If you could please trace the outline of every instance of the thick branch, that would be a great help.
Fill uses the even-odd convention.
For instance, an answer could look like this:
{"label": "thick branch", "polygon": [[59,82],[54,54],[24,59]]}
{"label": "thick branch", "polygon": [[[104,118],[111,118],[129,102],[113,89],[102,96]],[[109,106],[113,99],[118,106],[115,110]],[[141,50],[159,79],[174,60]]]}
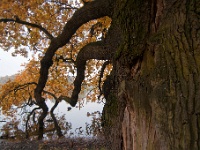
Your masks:
{"label": "thick branch", "polygon": [[90,59],[103,60],[110,60],[112,57],[112,51],[113,49],[108,46],[110,45],[105,45],[107,44],[103,41],[97,41],[99,42],[95,42],[87,44],[86,46],[82,48],[78,54],[77,59],[75,64],[78,65],[79,61],[85,61]]}
{"label": "thick branch", "polygon": [[63,46],[67,43],[68,43],[71,37],[76,31],[80,26],[86,23],[91,20],[106,16],[110,16],[111,14],[111,9],[110,9],[112,5],[110,4],[109,0],[98,0],[89,3],[80,9],[75,12],[73,16],[67,23],[64,28],[62,32],[57,38],[60,45]]}
{"label": "thick branch", "polygon": [[115,56],[113,56],[117,48],[120,44],[122,42],[121,37],[121,33],[119,29],[117,23],[114,27],[113,25],[112,27],[109,31],[107,36],[104,41],[91,43],[82,48],[79,53],[77,57],[75,65],[76,65],[77,69],[77,74],[76,78],[74,82],[74,89],[71,98],[64,96],[62,96],[58,99],[60,100],[64,100],[70,104],[71,106],[75,106],[77,102],[78,98],[78,94],[80,93],[82,81],[84,80],[84,76],[86,61],[90,59],[105,60],[110,60]]}
{"label": "thick branch", "polygon": [[20,19],[16,16],[15,19],[11,19],[7,18],[0,19],[0,22],[4,22],[5,23],[10,22],[14,22],[24,25],[30,26],[34,28],[37,28],[45,33],[49,39],[53,39],[54,37],[44,28],[40,25],[32,23],[25,21],[24,21]]}
{"label": "thick branch", "polygon": [[95,42],[87,45],[81,49],[77,57],[76,64],[75,62],[77,69],[77,75],[74,82],[74,90],[73,90],[71,98],[65,97],[66,96],[62,96],[58,99],[67,101],[70,105],[74,107],[76,105],[78,98],[78,94],[79,94],[81,90],[81,86],[83,79],[84,81],[85,73],[86,61],[90,59],[105,60],[109,60],[113,57],[109,54],[111,54],[112,49],[108,49],[108,47],[103,45],[106,43],[102,42]]}
{"label": "thick branch", "polygon": [[41,97],[41,99],[37,100],[37,101],[39,105],[39,107],[41,107],[43,111],[38,120],[39,130],[39,134],[38,138],[40,141],[43,137],[44,127],[44,119],[47,115],[48,111],[48,108],[45,102],[45,99]]}
{"label": "thick branch", "polygon": [[117,25],[117,23],[114,27],[113,25],[112,27],[109,31],[107,36],[106,39],[100,42],[97,42],[91,43],[82,48],[79,53],[77,57],[76,64],[75,62],[77,69],[77,74],[76,78],[74,82],[74,89],[71,98],[67,98],[68,102],[73,106],[75,106],[77,102],[78,98],[78,94],[80,93],[82,81],[84,80],[84,76],[86,61],[90,59],[105,60],[110,60],[115,56],[113,56],[117,48],[120,44],[121,41],[122,43],[121,37],[121,33]]}
{"label": "thick branch", "polygon": [[81,89],[81,85],[84,78],[85,69],[86,61],[90,59],[105,60],[110,60],[115,56],[113,56],[117,48],[120,44],[121,41],[122,43],[121,37],[121,33],[119,29],[117,23],[116,25],[111,28],[113,29],[110,29],[106,38],[102,41],[91,43],[82,48],[79,53],[77,57],[75,65],[76,65],[77,69],[77,74],[76,78],[74,82],[74,90],[73,90],[71,98],[64,96],[62,96],[58,99],[60,100],[64,100],[70,104],[71,106],[75,106],[77,102],[78,98],[78,94],[80,93]]}
{"label": "thick branch", "polygon": [[41,61],[40,76],[38,83],[38,85],[35,90],[35,97],[37,100],[41,100],[41,94],[44,88],[48,78],[48,71],[53,62],[52,59],[52,58],[57,50],[59,48],[63,46],[67,43],[68,43],[70,39],[72,36],[80,26],[87,22],[91,20],[96,19],[101,17],[110,15],[110,4],[108,0],[100,0],[89,3],[80,9],[76,11],[72,18],[68,21],[63,30],[61,34],[56,38],[52,39],[51,43],[45,55]]}

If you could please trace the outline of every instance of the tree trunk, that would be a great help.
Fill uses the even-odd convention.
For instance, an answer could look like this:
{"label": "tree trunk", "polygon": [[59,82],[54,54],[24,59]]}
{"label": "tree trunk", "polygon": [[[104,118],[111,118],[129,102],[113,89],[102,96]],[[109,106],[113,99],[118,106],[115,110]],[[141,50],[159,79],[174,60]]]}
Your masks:
{"label": "tree trunk", "polygon": [[195,150],[200,149],[200,77],[199,73],[200,69],[200,0],[147,0],[117,0],[113,16],[113,23],[117,22],[122,30],[124,42],[122,42],[120,48],[117,50],[114,68],[109,80],[105,82],[113,85],[110,90],[103,113],[103,121],[104,131],[111,143],[112,149],[139,150],[184,150],[188,149]]}

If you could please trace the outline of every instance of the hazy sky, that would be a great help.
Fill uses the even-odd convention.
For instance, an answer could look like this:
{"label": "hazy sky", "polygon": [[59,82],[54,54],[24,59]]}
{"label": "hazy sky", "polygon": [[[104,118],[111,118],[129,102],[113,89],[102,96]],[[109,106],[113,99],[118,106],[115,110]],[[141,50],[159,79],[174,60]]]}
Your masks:
{"label": "hazy sky", "polygon": [[[67,121],[72,123],[72,131],[75,131],[76,128],[83,127],[84,132],[85,130],[85,124],[86,122],[90,123],[90,119],[91,121],[92,117],[87,117],[87,112],[89,112],[91,113],[98,110],[98,111],[102,112],[103,107],[103,103],[99,104],[95,103],[92,103],[84,104],[84,107],[79,110],[78,108],[72,108],[72,110],[71,111],[67,111],[67,107],[69,107],[71,106],[63,101],[62,101],[56,109],[55,112],[57,114],[61,114],[58,116],[60,116],[64,115],[66,120]],[[6,52],[1,49],[0,50],[0,76],[12,75],[18,72],[24,68],[20,65],[23,63],[28,61],[28,58],[25,58],[21,56],[13,57],[11,54],[11,52]],[[0,113],[0,120],[4,120],[6,117]],[[48,103],[49,106],[52,107],[53,103]],[[0,129],[4,124],[3,122],[1,125],[0,123]],[[0,134],[1,136],[1,132]]]}
{"label": "hazy sky", "polygon": [[0,51],[0,76],[12,75],[23,69],[24,68],[20,65],[23,63],[28,61],[28,58],[25,58],[21,56],[13,57],[11,54],[11,52],[7,52],[2,50],[1,48]]}

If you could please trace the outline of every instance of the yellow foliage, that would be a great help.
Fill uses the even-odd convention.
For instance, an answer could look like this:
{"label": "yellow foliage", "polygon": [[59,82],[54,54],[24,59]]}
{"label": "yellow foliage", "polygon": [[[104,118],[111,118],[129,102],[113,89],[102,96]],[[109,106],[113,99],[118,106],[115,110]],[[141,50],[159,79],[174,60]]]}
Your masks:
{"label": "yellow foliage", "polygon": [[[20,105],[27,101],[30,97],[34,97],[33,93],[39,78],[40,61],[47,49],[50,43],[50,37],[41,29],[45,29],[49,34],[55,37],[61,33],[64,26],[71,17],[75,11],[75,9],[63,9],[72,3],[66,0],[66,5],[56,2],[52,2],[44,0],[1,0],[0,9],[0,19],[11,19],[15,20],[20,19],[28,24],[19,23],[14,21],[6,22],[0,22],[0,47],[5,50],[8,50],[14,47],[15,51],[13,55],[19,54],[26,57],[30,54],[34,55],[30,62],[25,65],[25,70],[16,75],[15,79],[6,83],[7,84],[2,85],[0,93],[0,104],[3,110],[8,110],[12,104],[16,105]],[[76,56],[82,47],[91,42],[99,40],[99,37],[104,37],[108,28],[110,27],[111,19],[107,17],[103,17],[89,22],[80,27],[67,45],[59,49],[53,59],[54,62],[49,71],[48,81],[44,90],[52,93],[58,97],[61,95],[70,96],[73,89],[73,81],[76,74],[76,69],[73,63],[65,61],[76,61]],[[88,100],[96,101],[96,95],[98,93],[97,86],[99,78],[98,74],[99,74],[103,61],[90,60],[87,64],[85,83],[88,87],[92,87],[96,88],[93,93],[89,95]],[[77,0],[72,6],[78,8],[83,5]],[[107,75],[112,67],[108,65],[106,73]],[[45,98],[52,98],[51,96],[44,93]],[[63,59],[59,59],[61,55]]]}

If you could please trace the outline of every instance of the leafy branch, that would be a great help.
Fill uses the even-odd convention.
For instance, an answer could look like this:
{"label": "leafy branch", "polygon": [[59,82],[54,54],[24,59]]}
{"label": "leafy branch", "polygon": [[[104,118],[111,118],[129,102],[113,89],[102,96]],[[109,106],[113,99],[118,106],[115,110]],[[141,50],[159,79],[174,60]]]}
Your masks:
{"label": "leafy branch", "polygon": [[19,23],[20,24],[30,26],[34,28],[37,28],[45,33],[49,39],[53,39],[54,38],[51,33],[48,32],[47,29],[44,28],[40,25],[33,23],[32,23],[25,21],[21,20],[18,16],[15,16],[15,19],[9,18],[4,18],[0,19],[0,22],[5,22],[3,23],[12,22]]}

